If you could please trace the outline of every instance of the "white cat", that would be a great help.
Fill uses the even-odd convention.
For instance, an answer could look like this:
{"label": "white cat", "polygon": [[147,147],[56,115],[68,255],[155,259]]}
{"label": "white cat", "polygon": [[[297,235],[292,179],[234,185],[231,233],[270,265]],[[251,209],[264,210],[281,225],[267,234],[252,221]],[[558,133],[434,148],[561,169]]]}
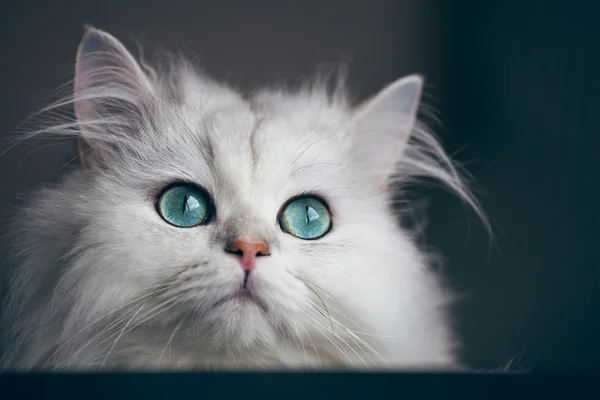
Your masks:
{"label": "white cat", "polygon": [[137,61],[116,38],[100,30],[88,27],[78,50],[73,97],[76,119],[42,129],[46,133],[79,136],[81,167],[69,172],[60,183],[34,193],[18,218],[16,267],[12,273],[6,305],[7,339],[1,367],[5,370],[42,369],[179,369],[459,369],[446,310],[450,297],[429,269],[429,261],[408,232],[402,231],[391,208],[391,186],[423,177],[436,178],[479,212],[477,204],[435,138],[415,122],[422,89],[422,77],[414,75],[396,81],[357,108],[347,102],[342,86],[332,92],[319,82],[296,91],[265,90],[247,97],[198,73],[184,60],[159,70]]}

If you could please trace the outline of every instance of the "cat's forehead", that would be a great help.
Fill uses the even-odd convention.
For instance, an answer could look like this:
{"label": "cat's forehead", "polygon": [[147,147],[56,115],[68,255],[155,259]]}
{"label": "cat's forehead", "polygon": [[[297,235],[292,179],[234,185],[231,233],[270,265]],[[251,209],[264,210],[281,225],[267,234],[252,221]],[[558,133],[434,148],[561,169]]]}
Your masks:
{"label": "cat's forehead", "polygon": [[180,168],[213,191],[227,192],[229,196],[250,198],[288,196],[301,192],[318,191],[328,185],[327,181],[333,179],[333,171],[339,169],[343,162],[346,143],[343,139],[346,133],[344,119],[336,115],[300,109],[293,113],[258,111],[252,108],[237,105],[202,114],[198,114],[188,111],[177,117],[186,125],[181,129],[172,129],[169,135],[189,136],[184,140],[177,140],[178,151],[181,152]]}

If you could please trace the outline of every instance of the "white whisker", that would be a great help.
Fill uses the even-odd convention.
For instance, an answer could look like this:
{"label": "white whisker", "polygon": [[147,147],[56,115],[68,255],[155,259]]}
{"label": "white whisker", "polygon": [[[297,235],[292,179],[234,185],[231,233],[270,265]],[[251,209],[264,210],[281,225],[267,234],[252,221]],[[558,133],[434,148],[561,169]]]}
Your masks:
{"label": "white whisker", "polygon": [[120,332],[107,353],[106,354],[101,365],[104,366],[108,358],[117,344],[119,340],[124,334],[127,328],[138,314],[138,313],[142,311],[145,305],[142,305],[132,316],[128,321]]}
{"label": "white whisker", "polygon": [[334,340],[333,340],[322,330],[316,325],[315,324],[313,319],[307,317],[306,321],[311,325],[328,341],[338,350],[340,354],[344,356],[355,368],[357,366],[356,365],[354,361],[336,344]]}

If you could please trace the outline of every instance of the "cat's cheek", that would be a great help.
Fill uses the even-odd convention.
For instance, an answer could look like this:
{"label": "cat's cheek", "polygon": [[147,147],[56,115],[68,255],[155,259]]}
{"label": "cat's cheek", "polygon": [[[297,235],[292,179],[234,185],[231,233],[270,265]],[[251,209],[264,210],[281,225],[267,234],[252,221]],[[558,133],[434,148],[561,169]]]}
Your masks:
{"label": "cat's cheek", "polygon": [[128,261],[129,266],[139,266],[138,270],[146,268],[153,271],[160,271],[161,266],[166,269],[201,264],[211,259],[213,252],[210,239],[212,228],[207,226],[188,228],[179,228],[169,225],[161,219],[152,208],[146,207],[142,204],[133,203],[125,205],[114,205],[102,220],[102,230],[109,233],[104,237],[114,250],[120,253],[121,258]]}

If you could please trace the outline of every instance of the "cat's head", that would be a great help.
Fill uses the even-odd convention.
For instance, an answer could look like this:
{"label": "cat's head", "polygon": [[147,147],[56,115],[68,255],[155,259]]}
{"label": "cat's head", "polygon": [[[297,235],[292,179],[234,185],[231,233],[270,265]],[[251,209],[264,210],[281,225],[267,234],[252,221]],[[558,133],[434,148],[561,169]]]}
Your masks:
{"label": "cat's head", "polygon": [[137,61],[116,38],[91,27],[83,37],[77,57],[74,102],[80,140],[81,171],[60,189],[61,209],[53,216],[77,227],[68,265],[56,291],[78,293],[72,311],[88,323],[99,316],[116,311],[133,327],[145,324],[176,327],[216,348],[244,349],[253,346],[278,346],[284,341],[320,337],[325,340],[332,329],[354,326],[382,335],[422,334],[439,327],[434,317],[442,298],[435,283],[428,281],[424,257],[398,227],[390,206],[389,182],[393,178],[410,179],[419,174],[439,177],[461,194],[467,193],[433,138],[416,127],[416,116],[422,88],[422,77],[410,76],[396,81],[357,108],[347,103],[341,91],[330,94],[318,84],[293,92],[268,89],[245,98],[233,90],[199,74],[185,63],[173,64],[168,71],[157,71]]}

